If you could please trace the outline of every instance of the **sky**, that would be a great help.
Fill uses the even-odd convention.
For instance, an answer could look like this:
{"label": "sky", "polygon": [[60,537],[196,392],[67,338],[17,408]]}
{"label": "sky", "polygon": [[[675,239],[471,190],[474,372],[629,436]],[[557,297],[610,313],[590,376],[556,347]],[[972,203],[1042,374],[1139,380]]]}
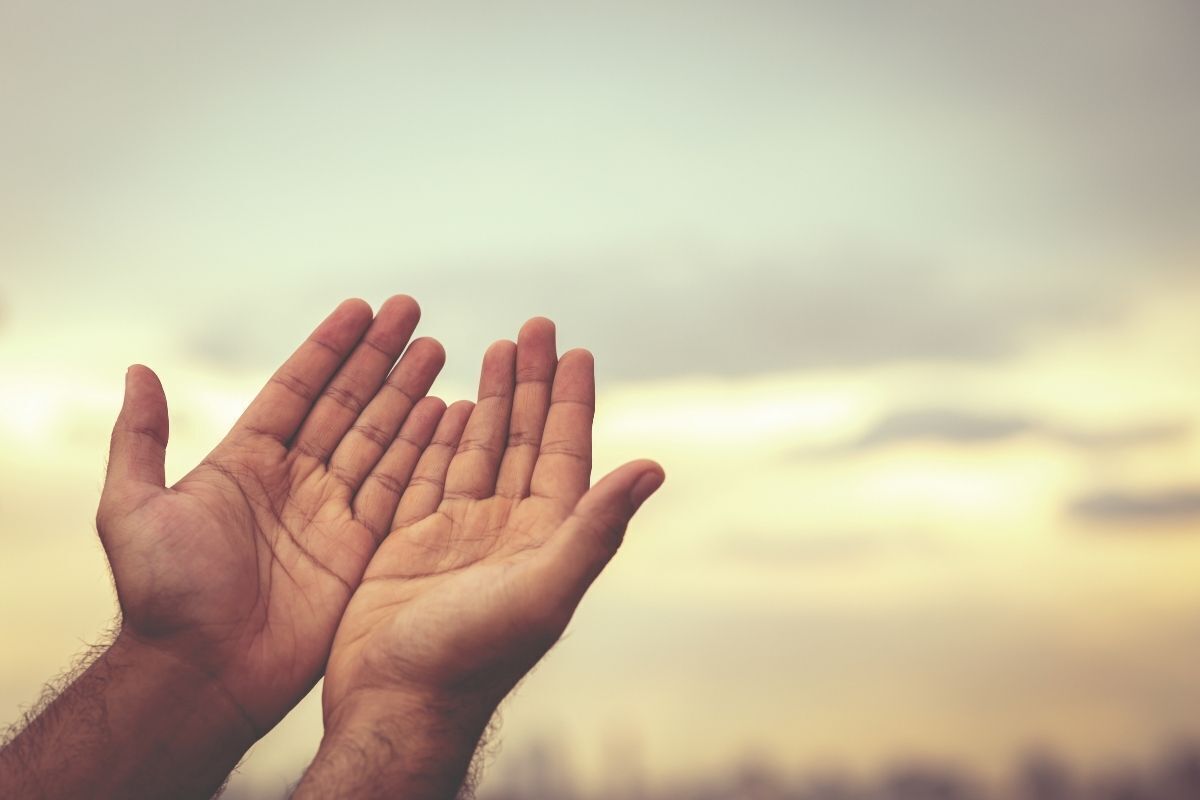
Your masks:
{"label": "sky", "polygon": [[[557,320],[561,346],[593,349],[600,379],[595,473],[642,455],[664,463],[669,483],[635,522],[622,553],[582,606],[568,635],[506,705],[486,788],[519,780],[526,762],[551,742],[582,788],[604,792],[606,780],[664,781],[758,758],[790,771],[831,764],[868,771],[895,757],[933,756],[996,771],[1030,746],[1048,746],[1086,763],[1137,758],[1171,739],[1200,736],[1200,442],[1200,227],[1199,12],[1192,2],[779,2],[534,3],[0,2],[0,609],[1,704],[11,720],[112,621],[116,608],[92,522],[125,366],[145,362],[161,374],[173,415],[167,476],[179,477],[213,445],[276,364],[340,298],[413,294],[425,310],[420,332],[445,342],[449,362],[434,391],[449,399],[471,395],[481,352],[537,313]],[[249,755],[232,788],[276,797],[298,774],[320,740],[319,698],[311,696]]]}

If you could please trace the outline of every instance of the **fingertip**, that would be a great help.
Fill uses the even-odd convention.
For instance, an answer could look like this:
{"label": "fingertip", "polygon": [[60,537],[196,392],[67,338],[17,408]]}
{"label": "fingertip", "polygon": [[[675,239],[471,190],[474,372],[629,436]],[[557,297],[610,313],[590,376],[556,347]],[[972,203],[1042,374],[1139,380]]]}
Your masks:
{"label": "fingertip", "polygon": [[436,414],[440,417],[447,409],[447,405],[442,398],[435,396],[427,396],[418,401],[413,411],[419,411],[422,413]]}
{"label": "fingertip", "polygon": [[446,404],[441,398],[434,396],[426,396],[419,400],[408,415],[402,427],[406,430],[415,431],[427,442],[432,438],[436,430],[445,418]]}
{"label": "fingertip", "polygon": [[556,368],[552,393],[552,401],[571,401],[595,408],[595,373],[593,356],[590,351],[582,348],[576,348],[566,352],[559,360]]}
{"label": "fingertip", "polygon": [[351,298],[341,302],[319,327],[317,336],[323,341],[335,347],[342,347],[358,339],[369,326],[374,316],[370,305],[362,298]]}
{"label": "fingertip", "polygon": [[637,459],[628,463],[628,468],[643,473],[654,473],[658,475],[660,479],[665,479],[665,470],[659,462],[651,459]]}
{"label": "fingertip", "polygon": [[502,397],[511,395],[513,390],[517,357],[517,344],[510,340],[500,340],[493,343],[487,350],[481,364],[477,399],[481,400],[491,397]]}
{"label": "fingertip", "polygon": [[[150,368],[140,364],[134,364],[127,367],[123,401],[114,428],[110,460],[116,460],[119,454],[143,452],[150,454],[143,458],[144,464],[131,466],[126,458],[120,459],[124,465],[115,468],[117,473],[124,472],[141,476],[138,480],[161,483],[162,452],[166,447],[169,434],[169,420],[165,393],[158,377]],[[147,471],[146,466],[153,467],[157,458],[158,468]]]}
{"label": "fingertip", "polygon": [[421,313],[421,309],[419,303],[411,296],[404,294],[395,294],[384,301],[380,308],[380,315],[386,310],[390,313],[396,313],[407,317],[409,316],[414,317],[419,320]]}
{"label": "fingertip", "polygon": [[435,439],[440,439],[456,447],[458,440],[466,426],[475,408],[475,403],[467,400],[460,400],[449,405],[443,413],[438,424]]}
{"label": "fingertip", "polygon": [[125,374],[125,384],[127,389],[145,384],[160,391],[162,388],[161,381],[155,372],[149,367],[139,363],[135,363],[128,367]]}
{"label": "fingertip", "polygon": [[585,348],[572,348],[563,354],[560,359],[560,363],[568,362],[571,363],[576,363],[580,366],[594,366],[594,356],[592,352]]}
{"label": "fingertip", "polygon": [[487,349],[484,357],[485,361],[496,359],[514,354],[517,348],[517,343],[509,339],[501,339],[493,342]]}
{"label": "fingertip", "polygon": [[639,507],[662,486],[665,480],[665,472],[660,465],[652,461],[647,461],[643,470],[632,486],[629,493],[630,501],[635,509]]}
{"label": "fingertip", "polygon": [[556,331],[555,323],[547,317],[539,316],[535,316],[526,321],[522,326],[518,335],[518,343],[522,344],[529,340],[543,339],[548,337],[553,338]]}
{"label": "fingertip", "polygon": [[409,351],[422,351],[432,361],[437,362],[440,366],[445,364],[446,358],[446,352],[444,346],[440,341],[432,337],[421,337],[412,341],[409,346]]}
{"label": "fingertip", "polygon": [[364,299],[357,297],[352,297],[344,300],[338,305],[333,313],[337,316],[354,317],[362,318],[365,317],[369,319],[373,316],[373,311],[369,303]]}
{"label": "fingertip", "polygon": [[455,414],[469,416],[475,407],[475,402],[468,400],[459,400],[449,405],[447,409],[447,414]]}

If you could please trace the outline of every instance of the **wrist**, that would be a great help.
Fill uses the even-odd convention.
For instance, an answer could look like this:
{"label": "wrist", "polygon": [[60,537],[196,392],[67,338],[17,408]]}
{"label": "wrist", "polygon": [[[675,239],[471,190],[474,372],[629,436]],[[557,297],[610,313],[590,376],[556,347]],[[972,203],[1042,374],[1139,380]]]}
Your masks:
{"label": "wrist", "polygon": [[334,708],[327,708],[325,733],[316,758],[293,797],[298,800],[328,796],[336,786],[338,796],[358,798],[391,797],[402,791],[411,800],[454,797],[466,778],[476,749],[496,706],[481,698],[438,696],[414,693],[403,690],[362,689],[346,694]]}
{"label": "wrist", "polygon": [[239,745],[246,749],[265,733],[236,699],[215,676],[167,647],[141,636],[126,626],[122,626],[112,643],[101,658],[112,670],[127,673],[131,681],[144,687],[147,693],[156,695],[188,714],[203,736],[205,732],[213,738]]}
{"label": "wrist", "polygon": [[219,686],[180,660],[123,631],[52,700],[5,749],[0,764],[0,795],[64,798],[154,797],[207,798],[214,794],[258,734],[251,725],[238,716]]}
{"label": "wrist", "polygon": [[349,692],[335,707],[327,708],[325,716],[326,734],[345,732],[369,726],[394,726],[399,724],[420,729],[469,735],[474,732],[481,733],[490,719],[497,704],[484,698],[468,696],[453,696],[397,689],[364,688]]}
{"label": "wrist", "polygon": [[422,694],[401,690],[360,689],[349,694],[326,715],[326,732],[323,740],[335,745],[341,742],[361,741],[368,738],[405,752],[414,760],[434,759],[451,754],[465,754],[465,761],[469,761],[495,710],[496,705],[481,698]]}

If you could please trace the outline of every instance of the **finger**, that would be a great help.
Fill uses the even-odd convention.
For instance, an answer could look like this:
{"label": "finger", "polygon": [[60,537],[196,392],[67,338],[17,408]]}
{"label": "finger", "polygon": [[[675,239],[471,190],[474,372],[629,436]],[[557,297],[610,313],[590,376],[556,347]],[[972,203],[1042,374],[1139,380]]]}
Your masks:
{"label": "finger", "polygon": [[559,499],[572,506],[587,491],[590,479],[592,447],[591,434],[595,402],[594,361],[591,353],[582,349],[568,351],[559,361],[554,378],[549,410],[531,482],[531,494]]}
{"label": "finger", "polygon": [[495,490],[496,478],[506,439],[513,399],[516,346],[512,341],[502,340],[493,344],[484,355],[477,401],[446,476],[445,498],[480,499],[491,496]]}
{"label": "finger", "polygon": [[665,476],[661,466],[650,460],[640,460],[625,464],[604,477],[581,498],[568,518],[556,530],[544,551],[545,583],[550,594],[559,603],[572,609],[619,548],[630,520],[646,499],[662,485]]}
{"label": "finger", "polygon": [[554,323],[544,318],[533,318],[523,326],[518,336],[513,403],[506,444],[495,488],[497,494],[519,498],[528,496],[534,466],[536,462],[549,407],[552,383],[557,363]]}
{"label": "finger", "polygon": [[134,485],[151,486],[161,488],[165,486],[165,454],[169,433],[169,426],[166,399],[160,381],[154,372],[145,366],[133,365],[126,372],[124,402],[113,430],[105,489],[110,492]]}
{"label": "finger", "polygon": [[430,389],[445,360],[444,348],[435,339],[423,338],[412,342],[381,388],[370,401],[366,409],[338,444],[330,459],[330,471],[353,489],[357,489],[391,445],[409,414]]}
{"label": "finger", "polygon": [[420,317],[420,308],[412,298],[399,294],[386,301],[357,346],[319,396],[297,434],[292,447],[300,453],[322,461],[326,460],[378,390],[407,343]]}
{"label": "finger", "polygon": [[421,455],[397,508],[392,526],[392,530],[411,524],[436,512],[442,501],[448,469],[475,405],[469,401],[458,401],[447,408],[440,421],[432,439]]}
{"label": "finger", "polygon": [[363,300],[353,299],[342,302],[312,333],[309,337],[275,373],[235,424],[234,432],[266,436],[283,444],[290,440],[311,409],[318,395],[361,337],[371,321],[371,309]]}
{"label": "finger", "polygon": [[415,404],[391,444],[365,480],[353,503],[354,514],[374,535],[378,544],[390,530],[393,517],[421,455],[427,448],[446,409],[445,403],[439,398],[425,397]]}

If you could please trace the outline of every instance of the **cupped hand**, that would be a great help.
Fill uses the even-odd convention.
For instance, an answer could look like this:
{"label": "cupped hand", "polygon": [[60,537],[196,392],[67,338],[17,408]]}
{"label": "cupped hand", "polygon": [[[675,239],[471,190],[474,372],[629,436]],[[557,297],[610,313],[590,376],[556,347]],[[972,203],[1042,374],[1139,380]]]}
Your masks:
{"label": "cupped hand", "polygon": [[443,348],[433,339],[409,341],[421,313],[413,299],[399,295],[388,300],[373,319],[369,305],[356,299],[341,304],[280,368],[213,452],[170,488],[165,485],[164,460],[168,434],[166,398],[155,374],[137,365],[127,372],[125,401],[114,430],[108,472],[97,518],[100,536],[112,568],[122,612],[122,635],[162,651],[210,678],[261,732],[277,722],[320,677],[339,621],[378,544],[389,531],[405,483],[443,414],[444,403],[425,396],[444,361]]}
{"label": "cupped hand", "polygon": [[553,323],[539,317],[525,324],[516,342],[498,341],[485,354],[476,405],[465,401],[450,406],[420,459],[382,543],[371,561],[339,627],[326,673],[323,704],[328,724],[354,696],[403,696],[402,704],[497,703],[560,636],[587,588],[616,551],[632,514],[663,481],[662,469],[651,461],[635,461],[618,468],[589,490],[595,388],[592,356],[585,350],[573,350],[557,358]]}

